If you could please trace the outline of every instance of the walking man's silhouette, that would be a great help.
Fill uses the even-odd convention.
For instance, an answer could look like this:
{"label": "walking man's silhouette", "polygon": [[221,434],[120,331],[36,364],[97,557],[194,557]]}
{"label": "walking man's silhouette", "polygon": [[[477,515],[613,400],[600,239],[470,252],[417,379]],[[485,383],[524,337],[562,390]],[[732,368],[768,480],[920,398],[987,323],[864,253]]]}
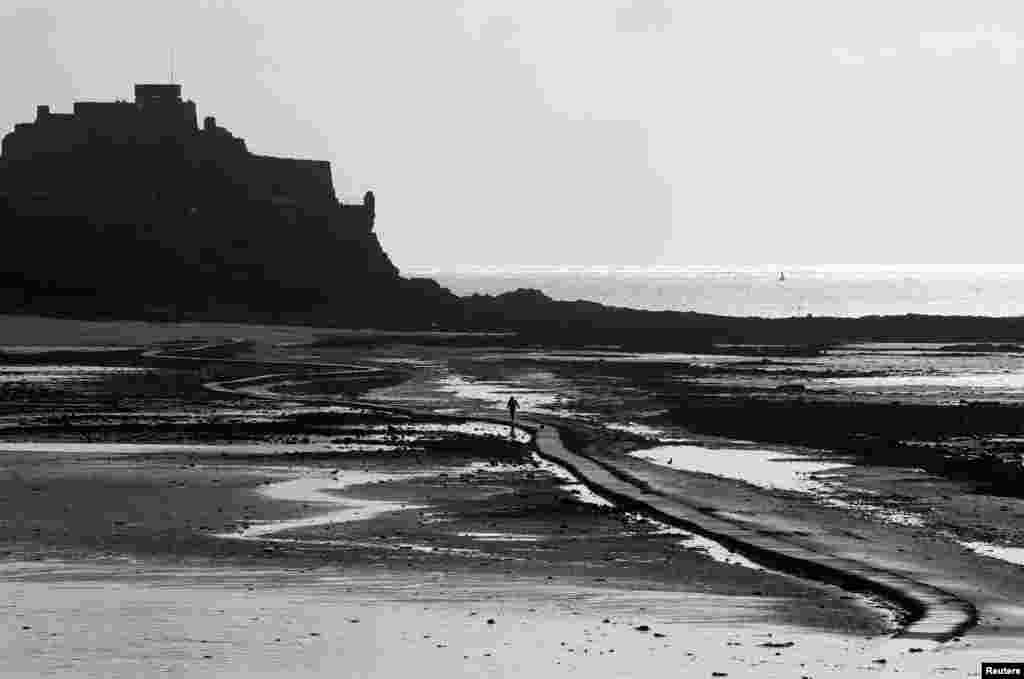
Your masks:
{"label": "walking man's silhouette", "polygon": [[516,412],[519,406],[518,402],[513,395],[508,399],[507,405],[510,415],[510,437],[514,437],[514,429]]}

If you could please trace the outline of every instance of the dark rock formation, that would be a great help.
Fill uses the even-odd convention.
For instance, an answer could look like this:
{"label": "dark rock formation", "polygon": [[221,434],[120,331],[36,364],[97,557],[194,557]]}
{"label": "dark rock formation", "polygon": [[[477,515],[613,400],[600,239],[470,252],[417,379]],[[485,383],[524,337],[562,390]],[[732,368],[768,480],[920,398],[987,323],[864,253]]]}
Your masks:
{"label": "dark rock formation", "polygon": [[681,351],[711,351],[717,345],[738,345],[747,344],[788,345],[761,354],[814,356],[836,343],[860,341],[959,342],[995,341],[1010,343],[1024,342],[1024,317],[931,316],[914,314],[849,318],[817,317],[768,318],[750,317],[731,317],[691,312],[644,311],[608,306],[586,301],[555,301],[536,290],[517,290],[499,295],[472,295],[462,299],[459,322],[464,329],[515,330],[522,340],[570,346],[615,345],[638,350]]}

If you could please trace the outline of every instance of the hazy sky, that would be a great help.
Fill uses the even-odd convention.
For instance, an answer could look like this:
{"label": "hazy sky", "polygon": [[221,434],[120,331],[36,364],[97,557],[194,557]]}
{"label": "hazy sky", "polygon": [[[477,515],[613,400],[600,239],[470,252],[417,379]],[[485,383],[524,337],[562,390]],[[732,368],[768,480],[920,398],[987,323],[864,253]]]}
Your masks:
{"label": "hazy sky", "polygon": [[75,100],[131,98],[132,83],[166,81],[173,46],[176,78],[201,111],[246,139],[253,152],[331,159],[339,193],[354,200],[370,187],[377,193],[379,237],[397,265],[621,264],[658,265],[758,263],[1011,262],[1024,258],[1024,4],[1013,2],[919,0],[685,0],[491,0],[323,1],[77,0],[38,2],[0,1],[0,130],[33,118],[36,103],[68,111]]}

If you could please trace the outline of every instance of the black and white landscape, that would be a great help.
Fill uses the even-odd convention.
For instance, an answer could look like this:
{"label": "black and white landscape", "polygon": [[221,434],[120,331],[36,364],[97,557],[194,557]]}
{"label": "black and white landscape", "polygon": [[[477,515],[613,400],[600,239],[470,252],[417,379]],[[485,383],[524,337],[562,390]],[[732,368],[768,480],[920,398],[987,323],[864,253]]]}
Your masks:
{"label": "black and white landscape", "polygon": [[3,676],[734,677],[981,676],[981,663],[1024,661],[1024,269],[1013,263],[1021,207],[1008,158],[1017,144],[1017,12],[874,7],[831,9],[791,2],[741,3],[742,15],[692,3],[627,0],[558,7],[472,3],[286,8],[284,4],[185,2],[157,7],[108,3],[33,3],[0,8],[0,51],[7,90],[0,107],[0,591]]}

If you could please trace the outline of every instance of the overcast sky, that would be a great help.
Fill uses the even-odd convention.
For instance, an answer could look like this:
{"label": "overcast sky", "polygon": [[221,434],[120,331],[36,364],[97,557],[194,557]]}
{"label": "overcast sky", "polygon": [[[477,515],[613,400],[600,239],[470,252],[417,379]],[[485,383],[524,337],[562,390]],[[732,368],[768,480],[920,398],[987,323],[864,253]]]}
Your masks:
{"label": "overcast sky", "polygon": [[167,81],[172,47],[176,78],[200,110],[245,139],[254,152],[332,160],[338,193],[353,200],[372,187],[378,198],[378,234],[395,263],[401,266],[581,264],[622,265],[1009,262],[1024,258],[1024,6],[1017,2],[917,0],[687,0],[467,0],[346,1],[280,0],[75,0],[43,2],[0,1],[0,130],[33,118],[36,103],[68,111],[75,100],[129,99],[133,83]]}

